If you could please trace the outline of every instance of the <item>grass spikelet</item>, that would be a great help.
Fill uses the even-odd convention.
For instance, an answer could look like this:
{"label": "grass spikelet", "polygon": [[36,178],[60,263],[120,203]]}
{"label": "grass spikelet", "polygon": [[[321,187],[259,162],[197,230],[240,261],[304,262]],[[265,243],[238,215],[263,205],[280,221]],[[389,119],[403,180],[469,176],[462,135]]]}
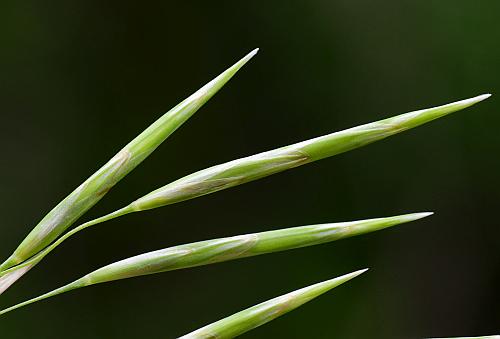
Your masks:
{"label": "grass spikelet", "polygon": [[81,216],[99,201],[112,187],[145,159],[169,136],[187,120],[220,89],[224,86],[241,67],[257,53],[257,49],[247,55],[214,79],[166,113],[128,144],[101,168],[71,193],[43,218],[40,222],[27,236],[13,253],[0,267],[1,271],[20,263],[37,253],[53,241],[68,228]]}
{"label": "grass spikelet", "polygon": [[293,310],[336,287],[352,279],[365,272],[368,269],[364,269],[333,279],[312,285],[292,292],[267,301],[239,312],[181,337],[178,339],[206,339],[211,338],[224,339],[228,339],[236,337],[255,328],[265,324]]}
{"label": "grass spikelet", "polygon": [[[329,242],[378,230],[427,217],[433,213],[414,213],[405,215],[348,222],[303,226],[204,241],[176,246],[139,255],[116,262],[96,270],[73,282],[41,296],[0,311],[0,315],[41,300],[82,287],[123,279],[210,264],[275,252],[287,250]],[[25,269],[34,263],[29,262],[6,272],[7,277],[18,269]]]}

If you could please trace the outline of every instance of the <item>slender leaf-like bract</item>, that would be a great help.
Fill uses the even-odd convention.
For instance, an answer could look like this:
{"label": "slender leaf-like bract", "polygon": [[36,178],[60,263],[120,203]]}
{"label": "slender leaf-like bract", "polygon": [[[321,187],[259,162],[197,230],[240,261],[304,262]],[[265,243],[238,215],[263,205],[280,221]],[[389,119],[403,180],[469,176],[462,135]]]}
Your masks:
{"label": "slender leaf-like bract", "polygon": [[468,337],[455,337],[437,338],[427,338],[430,339],[500,339],[500,335],[493,335],[491,336],[486,336]]}
{"label": "slender leaf-like bract", "polygon": [[53,241],[96,203],[120,180],[144,160],[148,156],[169,136],[187,120],[204,104],[250,59],[258,52],[257,48],[239,61],[161,117],[128,144],[108,162],[49,212],[29,234],[14,252],[0,267],[1,271],[20,263],[37,253]]}
{"label": "slender leaf-like bract", "polygon": [[231,339],[271,321],[297,308],[330,290],[367,271],[364,269],[329,280],[306,287],[264,302],[239,312],[181,337],[178,339],[209,339],[213,338],[222,339]]}
{"label": "slender leaf-like bract", "polygon": [[308,140],[280,148],[239,159],[205,169],[184,177],[162,187],[140,198],[121,209],[100,218],[90,221],[75,228],[60,238],[52,245],[37,255],[30,266],[15,267],[8,275],[3,275],[0,279],[0,293],[21,276],[64,240],[76,233],[86,228],[128,213],[151,209],[183,201],[238,185],[305,164],[357,148],[420,125],[451,113],[471,106],[489,97],[489,93],[479,96],[432,108],[415,111]]}
{"label": "slender leaf-like bract", "polygon": [[176,246],[143,254],[122,260],[100,268],[69,284],[40,296],[1,311],[0,315],[29,304],[63,293],[79,288],[105,282],[181,269],[237,259],[324,243],[374,231],[426,217],[433,213],[416,213],[391,217],[340,223],[311,225],[210,240]]}

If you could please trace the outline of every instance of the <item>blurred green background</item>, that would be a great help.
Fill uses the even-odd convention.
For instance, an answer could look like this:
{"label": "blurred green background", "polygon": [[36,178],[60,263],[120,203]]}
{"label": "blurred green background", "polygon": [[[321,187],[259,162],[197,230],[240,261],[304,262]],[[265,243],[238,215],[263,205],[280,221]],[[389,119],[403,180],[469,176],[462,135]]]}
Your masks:
{"label": "blurred green background", "polygon": [[227,86],[84,217],[85,221],[110,211],[166,183],[194,171],[229,160],[408,111],[443,104],[484,93],[498,93],[484,103],[422,127],[355,151],[225,191],[161,209],[124,217],[85,232],[66,243],[0,298],[2,308],[60,285],[112,261],[148,251],[193,241],[313,223],[344,221],[422,211],[436,211],[431,218],[376,233],[319,246],[192,269],[121,281],[80,290],[19,310],[0,319],[0,338],[173,338],[246,307],[303,286],[369,266],[370,272],[272,323],[248,333],[244,338],[415,338],[499,333],[500,233],[498,220],[500,123],[500,0],[369,1],[365,0],[239,1],[2,1],[0,5],[0,142],[2,146],[0,212],[0,255],[5,259],[42,216],[151,122],[253,48],[260,47],[261,51]]}

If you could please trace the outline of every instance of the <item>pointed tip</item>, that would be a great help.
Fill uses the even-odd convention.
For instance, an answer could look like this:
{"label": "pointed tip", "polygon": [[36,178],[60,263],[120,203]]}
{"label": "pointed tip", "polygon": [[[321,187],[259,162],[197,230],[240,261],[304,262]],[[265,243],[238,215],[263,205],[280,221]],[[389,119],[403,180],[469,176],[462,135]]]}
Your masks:
{"label": "pointed tip", "polygon": [[485,100],[486,99],[492,96],[492,94],[488,93],[484,94],[483,94],[477,97],[479,101]]}
{"label": "pointed tip", "polygon": [[[256,55],[259,50],[259,48],[255,48],[247,54],[242,58],[240,59],[228,69],[217,78],[213,80],[212,81],[212,82],[216,82],[215,80],[219,78],[223,78],[226,77],[226,78],[225,82],[226,81],[248,62],[251,59]],[[228,74],[229,78],[227,78]]]}
{"label": "pointed tip", "polygon": [[368,271],[368,267],[364,269],[358,270],[341,276],[327,281],[324,283],[328,283],[333,285],[331,286],[334,287],[341,284],[346,282]]}
{"label": "pointed tip", "polygon": [[413,213],[401,216],[403,218],[405,218],[405,221],[413,221],[417,220],[430,216],[434,214],[434,212],[420,212],[418,213]]}
{"label": "pointed tip", "polygon": [[483,94],[481,95],[464,99],[444,105],[425,109],[404,114],[391,118],[394,123],[398,123],[404,125],[404,127],[397,130],[398,132],[413,128],[455,112],[472,106],[490,97],[492,94]]}
{"label": "pointed tip", "polygon": [[478,103],[489,98],[493,94],[486,93],[488,94],[483,94],[478,96],[463,100],[463,104],[470,105]]}
{"label": "pointed tip", "polygon": [[335,288],[336,287],[345,283],[362,274],[369,269],[364,269],[353,272],[331,279],[317,283],[295,291],[289,294],[297,296],[299,295],[306,296],[306,298],[302,300],[301,304],[313,299]]}
{"label": "pointed tip", "polygon": [[[183,106],[175,106],[178,107],[183,107],[194,100],[201,102],[202,105],[207,101],[225,85],[246,63],[257,53],[259,49],[257,48],[247,54],[223,72],[206,84],[193,94],[182,102],[185,105]],[[194,112],[189,111],[191,116]]]}
{"label": "pointed tip", "polygon": [[245,56],[242,60],[242,61],[246,63],[246,62],[252,58],[258,53],[259,49],[260,48],[256,48],[254,49]]}
{"label": "pointed tip", "polygon": [[353,272],[349,274],[348,275],[352,278],[356,277],[364,273],[370,269],[368,268],[364,268],[366,269],[363,269]]}

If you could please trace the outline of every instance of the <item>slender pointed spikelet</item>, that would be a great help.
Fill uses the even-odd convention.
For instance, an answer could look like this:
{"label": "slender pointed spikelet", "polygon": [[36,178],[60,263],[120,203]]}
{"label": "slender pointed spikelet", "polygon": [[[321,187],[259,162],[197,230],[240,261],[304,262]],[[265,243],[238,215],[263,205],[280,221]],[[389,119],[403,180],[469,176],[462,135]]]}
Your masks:
{"label": "slender pointed spikelet", "polygon": [[119,181],[138,165],[147,157],[169,136],[187,120],[219,90],[224,86],[239,69],[257,53],[258,49],[255,49],[221,74],[162,116],[127,145],[108,162],[62,201],[42,219],[8,259],[0,267],[1,271],[20,263],[37,253],[49,244],[68,228],[81,216],[93,206]]}
{"label": "slender pointed spikelet", "polygon": [[207,339],[211,338],[224,339],[231,339],[271,321],[297,308],[336,287],[348,281],[365,272],[368,269],[364,269],[329,280],[306,287],[278,297],[264,302],[239,312],[181,337],[178,339]]}
{"label": "slender pointed spikelet", "polygon": [[430,339],[500,339],[500,335],[492,335],[490,336],[486,336],[468,337],[455,337],[437,338],[427,338]]}
{"label": "slender pointed spikelet", "polygon": [[146,195],[132,203],[130,207],[136,211],[151,209],[190,199],[261,178],[292,168],[351,150],[385,138],[470,106],[487,98],[489,94],[476,97],[437,107],[408,113],[308,140],[273,150],[236,160],[199,171],[164,186]]}
{"label": "slender pointed spikelet", "polygon": [[[203,241],[176,246],[139,255],[116,262],[98,269],[67,285],[38,297],[24,302],[4,310],[0,311],[0,315],[21,307],[78,288],[128,278],[199,266],[292,249],[325,243],[382,229],[423,218],[433,213],[416,213],[390,217],[348,222],[304,226]],[[27,262],[1,273],[3,278],[33,265],[30,258]]]}

